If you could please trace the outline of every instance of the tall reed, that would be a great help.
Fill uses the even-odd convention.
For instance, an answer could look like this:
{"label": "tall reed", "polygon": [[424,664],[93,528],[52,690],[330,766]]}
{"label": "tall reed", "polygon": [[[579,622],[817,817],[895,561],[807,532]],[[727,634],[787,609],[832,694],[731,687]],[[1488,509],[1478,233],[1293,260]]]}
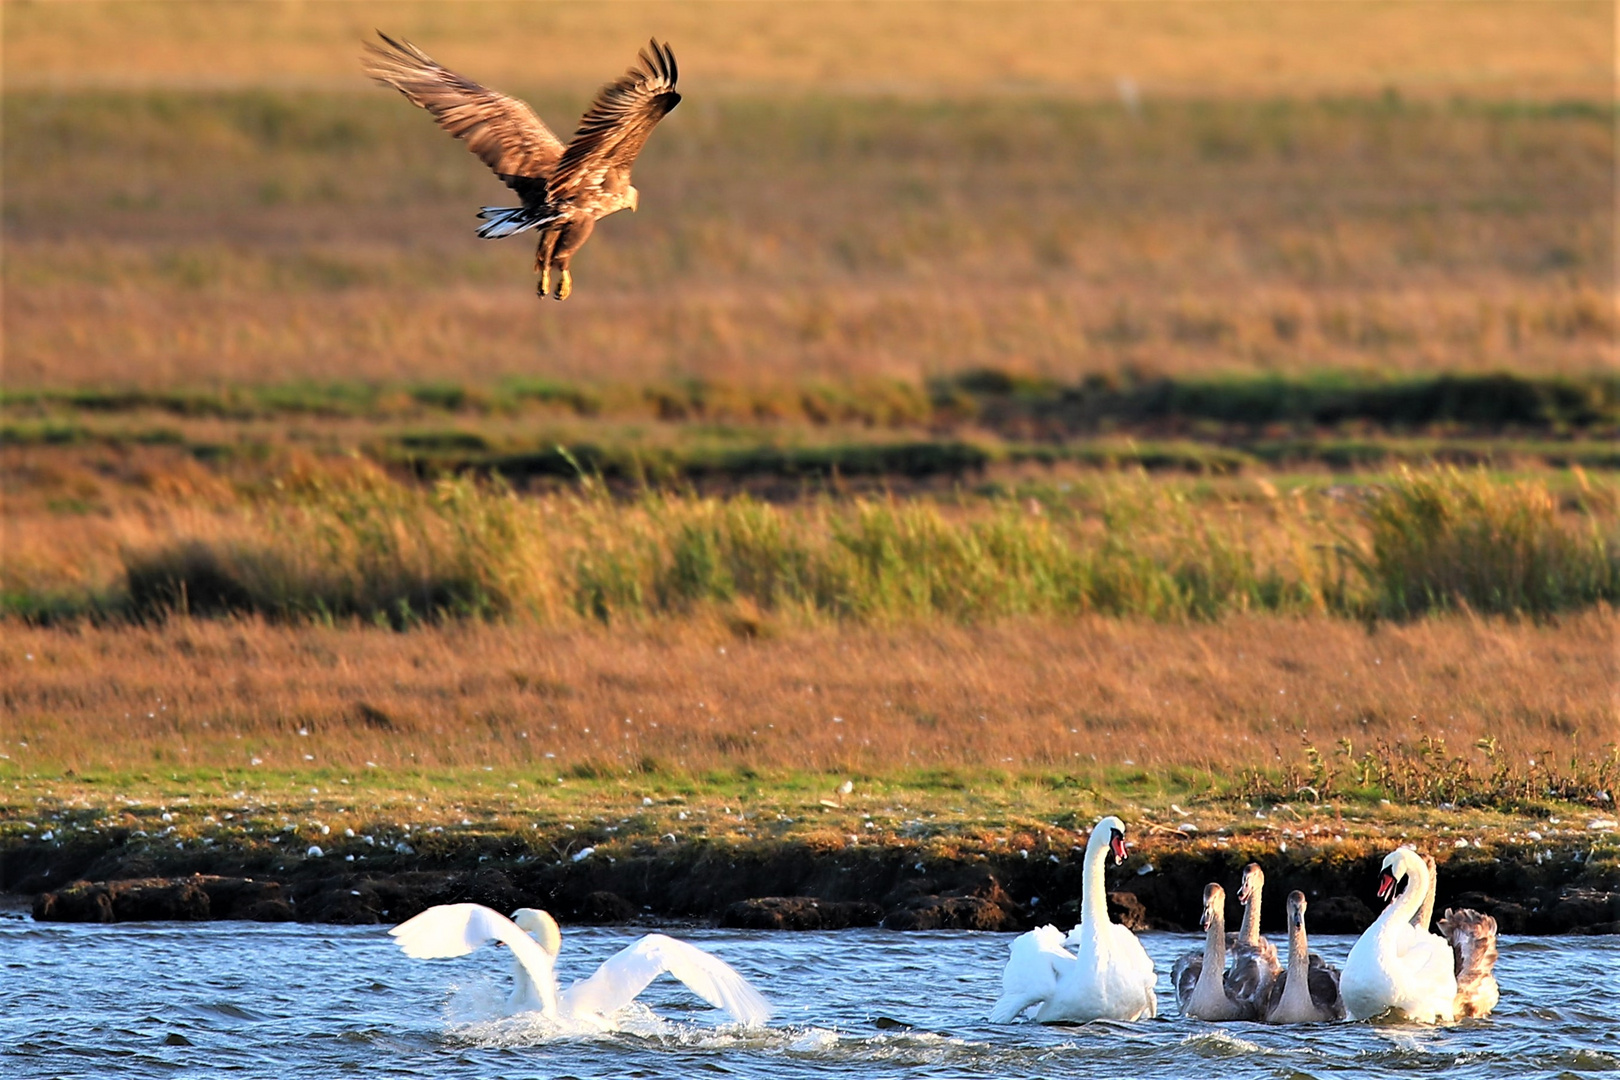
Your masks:
{"label": "tall reed", "polygon": [[260,502],[223,526],[125,555],[125,576],[130,607],[141,613],[181,610],[201,615],[248,611],[279,619],[362,619],[401,627],[427,619],[509,617],[522,613],[544,618],[552,613],[554,574],[546,564],[546,547],[535,541],[539,516],[502,485],[447,479],[424,489],[399,483],[374,469],[342,473],[300,473],[279,486],[277,500]]}
{"label": "tall reed", "polygon": [[1403,469],[1397,480],[1374,493],[1365,511],[1368,546],[1354,557],[1372,593],[1366,602],[1379,614],[1405,618],[1434,609],[1468,608],[1479,612],[1544,615],[1620,598],[1620,536],[1613,521],[1587,515],[1583,521],[1569,523],[1545,485],[1530,481],[1501,482],[1481,473],[1446,469],[1422,472]]}
{"label": "tall reed", "polygon": [[859,498],[777,506],[746,497],[721,499],[654,491],[621,503],[593,483],[571,493],[522,498],[505,485],[457,477],[418,488],[364,465],[344,473],[301,473],[243,510],[124,556],[128,602],[135,612],[256,613],[275,619],[361,619],[401,626],[426,619],[617,620],[689,615],[704,608],[873,623],[1095,613],[1163,620],[1213,619],[1237,610],[1407,618],[1441,608],[1539,616],[1615,601],[1620,594],[1620,534],[1612,497],[1597,488],[1565,510],[1541,480],[1506,480],[1448,469],[1407,471],[1348,500],[1302,494],[1258,504],[1191,498],[1188,488],[1124,474],[1102,477],[1077,500]]}

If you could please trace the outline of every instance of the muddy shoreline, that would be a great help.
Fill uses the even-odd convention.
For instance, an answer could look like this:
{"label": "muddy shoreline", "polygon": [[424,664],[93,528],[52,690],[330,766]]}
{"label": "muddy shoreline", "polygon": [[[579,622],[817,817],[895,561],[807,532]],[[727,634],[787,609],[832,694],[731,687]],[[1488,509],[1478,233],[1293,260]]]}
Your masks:
{"label": "muddy shoreline", "polygon": [[[566,922],[617,923],[694,920],[761,929],[827,929],[879,925],[898,930],[941,929],[1021,930],[1050,921],[1065,926],[1077,920],[1081,881],[1081,857],[984,850],[946,859],[901,846],[826,848],[795,842],[740,844],[693,842],[543,861],[524,855],[503,856],[486,845],[448,846],[430,855],[382,852],[363,864],[324,857],[272,860],[249,849],[166,852],[113,833],[62,845],[15,841],[0,851],[0,891],[28,901],[37,920],[98,922],[222,918],[357,924],[396,923],[433,904],[473,900],[506,912],[520,906],[544,906]],[[1195,924],[1206,882],[1225,882],[1232,897],[1242,865],[1257,860],[1267,872],[1262,921],[1268,930],[1281,930],[1285,893],[1298,887],[1311,899],[1312,926],[1322,932],[1358,932],[1371,922],[1378,905],[1372,893],[1384,847],[1335,845],[1280,851],[1260,845],[1203,846],[1147,841],[1108,876],[1114,917],[1139,929],[1187,930]],[[1508,934],[1620,933],[1620,868],[1595,845],[1565,843],[1433,852],[1440,861],[1438,909],[1467,905],[1491,914]]]}

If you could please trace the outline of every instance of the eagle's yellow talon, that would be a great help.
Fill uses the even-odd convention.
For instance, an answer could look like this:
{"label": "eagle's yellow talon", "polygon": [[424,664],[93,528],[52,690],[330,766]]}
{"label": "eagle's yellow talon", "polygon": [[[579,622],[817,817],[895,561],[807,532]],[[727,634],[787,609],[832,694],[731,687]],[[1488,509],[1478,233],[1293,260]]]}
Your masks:
{"label": "eagle's yellow talon", "polygon": [[556,294],[556,299],[560,301],[567,299],[571,292],[571,272],[566,269],[561,272],[560,279]]}
{"label": "eagle's yellow talon", "polygon": [[537,292],[542,298],[550,293],[550,272],[549,265],[540,268],[541,276]]}

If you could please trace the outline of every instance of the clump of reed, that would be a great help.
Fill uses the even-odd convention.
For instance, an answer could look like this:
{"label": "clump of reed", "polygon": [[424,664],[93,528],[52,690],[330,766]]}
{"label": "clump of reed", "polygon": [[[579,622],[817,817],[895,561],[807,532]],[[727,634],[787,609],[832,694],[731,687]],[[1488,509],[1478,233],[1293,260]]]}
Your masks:
{"label": "clump of reed", "polygon": [[[1434,610],[1466,608],[1477,612],[1544,615],[1620,599],[1620,537],[1613,523],[1592,515],[1571,523],[1545,485],[1534,481],[1495,481],[1485,473],[1447,469],[1417,471],[1402,469],[1397,480],[1377,491],[1368,501],[1363,518],[1368,536],[1366,546],[1352,555],[1371,592],[1365,602],[1375,614],[1404,618]],[[1576,472],[1589,494],[1584,474]]]}
{"label": "clump of reed", "polygon": [[373,468],[341,472],[300,472],[277,486],[277,499],[256,504],[236,519],[124,556],[129,608],[141,615],[177,611],[203,616],[251,612],[278,619],[363,620],[400,627],[426,620],[450,618],[504,618],[525,611],[543,617],[547,611],[551,581],[543,546],[533,542],[538,515],[502,485],[448,479],[424,488],[398,483]]}
{"label": "clump of reed", "polygon": [[595,480],[567,493],[522,498],[501,482],[456,477],[417,487],[364,464],[344,472],[303,471],[275,485],[239,512],[124,555],[128,607],[136,612],[253,613],[276,619],[358,619],[401,626],[424,620],[497,619],[620,621],[739,609],[795,620],[968,622],[1006,617],[1099,614],[1163,620],[1209,619],[1243,611],[1409,618],[1438,608],[1539,617],[1620,598],[1620,541],[1613,499],[1581,476],[1588,493],[1564,509],[1542,480],[1506,480],[1448,469],[1406,471],[1347,500],[1301,494],[1256,505],[1190,497],[1186,488],[1131,474],[1103,475],[1075,500],[830,498],[790,506],[648,490],[631,501],[614,500]]}
{"label": "clump of reed", "polygon": [[1312,611],[1323,607],[1320,573],[1304,543],[1267,553],[1241,522],[1228,522],[1139,477],[1106,481],[1098,512],[1046,512],[1040,504],[1002,499],[947,503],[872,498],[781,508],[749,498],[716,499],[654,492],[622,504],[591,485],[576,493],[523,500],[502,484],[452,478],[418,489],[368,467],[340,475],[301,476],[235,521],[125,556],[128,603],[136,612],[253,613],[276,619],[360,619],[400,626],[427,619],[519,617],[551,622],[571,615],[608,622],[739,605],[792,618],[886,621],[1100,613],[1164,619],[1207,618],[1232,610]]}

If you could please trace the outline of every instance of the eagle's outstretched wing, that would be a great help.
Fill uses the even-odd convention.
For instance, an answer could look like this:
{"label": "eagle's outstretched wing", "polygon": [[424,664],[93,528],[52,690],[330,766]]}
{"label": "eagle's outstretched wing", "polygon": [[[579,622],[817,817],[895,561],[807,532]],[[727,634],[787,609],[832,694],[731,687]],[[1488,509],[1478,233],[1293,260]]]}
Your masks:
{"label": "eagle's outstretched wing", "polygon": [[655,125],[681,101],[675,87],[679,75],[675,58],[668,45],[652,40],[639,54],[639,63],[619,79],[601,90],[584,116],[549,180],[550,201],[554,204],[602,186],[617,189],[628,183],[629,170]]}
{"label": "eagle's outstretched wing", "polygon": [[530,194],[542,195],[544,183],[564,153],[564,146],[526,103],[488,88],[447,69],[408,42],[399,42],[378,31],[387,48],[368,42],[364,65],[368,76],[401,92],[410,102],[429,111],[444,130],[467,143],[469,149],[527,201]]}

